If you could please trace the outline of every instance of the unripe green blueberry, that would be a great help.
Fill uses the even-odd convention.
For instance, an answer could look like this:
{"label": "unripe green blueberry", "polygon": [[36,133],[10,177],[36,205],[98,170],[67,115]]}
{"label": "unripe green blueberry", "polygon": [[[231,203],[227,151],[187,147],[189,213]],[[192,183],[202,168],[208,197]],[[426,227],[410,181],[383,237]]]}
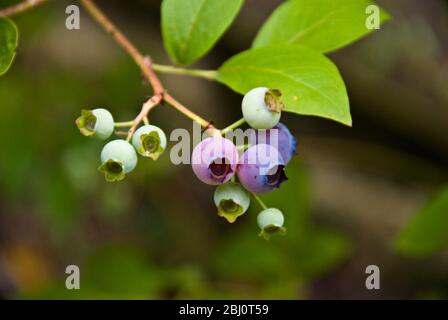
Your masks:
{"label": "unripe green blueberry", "polygon": [[123,180],[126,174],[132,171],[136,167],[137,163],[137,155],[135,150],[132,145],[128,142],[124,140],[118,139],[119,140],[114,140],[106,144],[102,150],[101,154],[101,158],[102,164],[98,169],[105,174],[106,181],[110,182]]}
{"label": "unripe green blueberry", "polygon": [[145,157],[148,157],[156,161],[164,151],[166,147],[167,143],[167,139],[165,134],[160,128],[153,125],[146,125],[139,128],[134,134],[132,138],[132,143],[135,148],[139,154]]}
{"label": "unripe green blueberry", "polygon": [[228,183],[218,186],[215,191],[214,196],[214,202],[218,209],[218,215],[225,218],[229,223],[234,223],[238,217],[242,215],[246,212],[249,207],[250,203],[250,196],[248,192],[239,184],[232,182],[228,182]]}
{"label": "unripe green blueberry", "polygon": [[114,120],[112,114],[107,110],[102,108],[98,108],[93,110],[82,110],[81,115],[76,121],[76,123],[81,133],[86,136],[94,136],[100,139],[106,139],[111,136],[114,130]]}
{"label": "unripe green blueberry", "polygon": [[284,108],[284,105],[281,100],[281,92],[278,90],[262,87],[251,89],[244,97],[242,103],[242,112],[245,120],[253,129],[270,129],[279,123],[281,116],[281,112]]}
{"label": "unripe green blueberry", "polygon": [[285,234],[287,228],[283,227],[284,221],[284,217],[281,211],[275,208],[268,208],[261,211],[257,217],[257,223],[261,231],[259,235],[263,237],[267,240],[274,234]]}

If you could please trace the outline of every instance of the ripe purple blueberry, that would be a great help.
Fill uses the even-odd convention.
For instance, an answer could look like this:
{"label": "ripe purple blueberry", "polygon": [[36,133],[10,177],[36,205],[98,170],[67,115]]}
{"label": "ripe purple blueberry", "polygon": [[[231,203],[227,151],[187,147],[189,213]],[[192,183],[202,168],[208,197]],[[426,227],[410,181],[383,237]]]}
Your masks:
{"label": "ripe purple blueberry", "polygon": [[249,191],[255,193],[264,193],[269,192],[280,187],[281,183],[287,180],[284,170],[285,162],[275,147],[265,144],[259,144],[251,147],[241,156],[238,166],[238,177],[241,184]]}
{"label": "ripe purple blueberry", "polygon": [[267,130],[257,130],[254,134],[257,136],[252,140],[257,144],[262,143],[268,144],[276,148],[277,148],[285,163],[288,164],[292,157],[296,155],[297,149],[297,142],[296,138],[292,135],[289,129],[282,123],[278,123],[274,128]]}
{"label": "ripe purple blueberry", "polygon": [[192,168],[197,177],[206,184],[213,185],[220,185],[230,180],[235,174],[238,161],[238,152],[236,146],[229,140],[218,136],[214,136],[203,140],[194,148],[192,156]]}

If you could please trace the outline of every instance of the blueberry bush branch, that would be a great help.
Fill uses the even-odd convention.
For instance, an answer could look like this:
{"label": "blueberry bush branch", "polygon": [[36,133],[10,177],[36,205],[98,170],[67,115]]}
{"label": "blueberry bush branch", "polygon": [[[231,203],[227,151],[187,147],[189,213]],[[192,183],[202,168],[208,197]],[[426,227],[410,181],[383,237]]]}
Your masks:
{"label": "blueberry bush branch", "polygon": [[156,94],[147,101],[143,106],[140,113],[137,116],[133,121],[131,128],[129,130],[127,140],[129,142],[136,129],[139,125],[147,116],[150,111],[159,104],[163,97],[162,94]]}
{"label": "blueberry bush branch", "polygon": [[47,2],[49,0],[26,0],[15,5],[8,7],[4,9],[0,10],[0,17],[5,16],[13,16],[34,8]]}
{"label": "blueberry bush branch", "polygon": [[[160,73],[175,75],[183,75],[197,77],[209,80],[215,80],[217,72],[213,70],[188,69],[169,65],[153,64],[152,69]],[[26,0],[15,5],[8,7],[4,9],[0,10],[0,16],[13,16],[34,8],[45,3],[50,0]],[[97,11],[94,7],[91,6],[90,9]]]}
{"label": "blueberry bush branch", "polygon": [[[316,3],[306,0],[290,0],[279,6],[258,33],[251,49],[230,58],[217,70],[203,70],[184,68],[207,54],[234,20],[243,4],[243,0],[209,0],[205,2],[190,0],[163,0],[162,5],[162,34],[166,51],[176,66],[154,64],[150,56],[144,55],[119,29],[92,0],[80,0],[81,4],[91,16],[135,62],[152,89],[151,97],[145,102],[137,116],[131,121],[115,122],[111,113],[105,109],[83,110],[76,123],[82,135],[106,139],[114,133],[123,138],[108,142],[102,149],[100,170],[109,182],[123,180],[137,165],[139,155],[156,161],[167,146],[167,138],[162,129],[149,122],[149,112],[160,104],[170,106],[205,129],[211,129],[210,135],[195,146],[191,158],[193,173],[204,183],[216,186],[214,200],[219,215],[232,224],[249,209],[251,194],[263,209],[257,216],[257,223],[261,230],[260,235],[268,240],[272,235],[285,233],[283,212],[265,205],[258,195],[276,190],[287,180],[285,168],[296,153],[297,140],[280,120],[283,112],[287,112],[324,117],[350,126],[352,122],[347,93],[344,82],[336,66],[324,54],[340,48],[368,33],[365,22],[365,8],[375,2],[367,0],[339,0],[336,6],[333,0],[320,0],[318,13],[312,17],[303,16],[306,12],[315,11]],[[221,83],[244,95],[241,106],[243,118],[221,130],[216,129],[213,124],[195,113],[168,93],[156,73],[192,76]],[[4,62],[0,61],[0,75],[8,69],[14,57],[18,37],[16,28],[12,21],[1,17],[22,12],[47,1],[37,0],[23,2],[17,5],[0,11],[0,50],[6,51]],[[251,127],[249,144],[236,145],[227,135],[245,123]],[[332,19],[337,14],[341,14],[345,19]],[[383,12],[382,22],[388,19],[387,13]]]}
{"label": "blueberry bush branch", "polygon": [[[166,92],[155,71],[163,73],[179,75],[187,75],[212,80],[216,80],[216,71],[210,70],[189,69],[165,65],[153,64],[150,57],[142,54],[136,47],[119,29],[99,8],[92,0],[80,0],[81,3],[89,13],[105,31],[111,34],[116,42],[128,53],[141,70],[146,79],[149,81],[154,92],[154,96],[149,99],[147,103],[145,103],[141,113],[133,120],[130,131],[130,135],[140,123],[147,118],[147,114],[155,105],[147,109],[148,103],[157,101],[156,105],[163,100],[168,104],[192,120],[196,122],[205,128],[213,128],[209,121],[204,119],[192,111]],[[24,12],[48,1],[49,0],[28,0],[13,6],[0,10],[0,16],[10,16]]]}
{"label": "blueberry bush branch", "polygon": [[149,57],[145,57],[132,43],[98,7],[92,0],[80,0],[81,3],[87,11],[98,23],[104,30],[112,35],[114,39],[132,58],[142,71],[144,75],[150,83],[154,91],[154,95],[161,94],[164,92],[164,88],[152,68]]}
{"label": "blueberry bush branch", "polygon": [[81,0],[81,3],[89,13],[98,23],[102,28],[112,35],[115,41],[131,56],[134,61],[140,68],[143,74],[150,84],[153,90],[154,94],[144,105],[139,115],[135,118],[134,123],[130,130],[130,137],[140,123],[147,115],[149,111],[163,100],[183,114],[199,124],[203,127],[209,126],[209,122],[197,115],[169,94],[165,92],[163,85],[154,71],[151,59],[149,56],[144,56],[118,28],[98,7],[92,0]]}
{"label": "blueberry bush branch", "polygon": [[[286,112],[324,117],[351,126],[352,122],[347,91],[342,78],[337,69],[323,54],[339,49],[371,32],[366,26],[365,8],[375,3],[373,0],[358,0],[354,6],[352,0],[340,0],[336,6],[331,0],[324,0],[319,5],[319,14],[308,20],[305,13],[314,10],[316,5],[313,1],[296,0],[285,2],[276,9],[258,33],[251,49],[237,55],[228,60],[216,71],[188,69],[170,66],[156,65],[146,69],[143,65],[144,57],[104,15],[93,2],[80,0],[97,17],[99,21],[132,56],[142,70],[145,77],[154,71],[172,74],[195,76],[220,82],[243,94],[254,88],[262,85],[272,88],[281,88],[284,95]],[[194,13],[190,10],[182,10],[190,1],[174,0],[164,0],[162,4],[162,30],[164,43],[170,56],[175,63],[190,64],[206,54],[222,35],[238,13],[243,0],[211,1],[196,10],[204,10],[207,14],[188,16]],[[391,17],[381,8],[380,22],[385,22]],[[331,19],[336,15],[341,15],[345,19]],[[32,9],[25,0],[23,8]],[[301,34],[307,34],[306,38],[296,36]],[[3,9],[12,14],[15,10]],[[183,34],[186,29],[192,32]],[[180,103],[175,103],[171,106],[176,107]],[[304,25],[300,21],[308,21]],[[176,35],[176,29],[181,33]]]}

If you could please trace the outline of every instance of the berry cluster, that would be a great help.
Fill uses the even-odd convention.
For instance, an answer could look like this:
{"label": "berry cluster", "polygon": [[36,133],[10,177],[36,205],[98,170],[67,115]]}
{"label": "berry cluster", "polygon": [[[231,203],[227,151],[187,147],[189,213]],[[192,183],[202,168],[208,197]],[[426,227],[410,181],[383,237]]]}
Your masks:
{"label": "berry cluster", "polygon": [[193,150],[192,161],[193,170],[197,177],[203,182],[210,185],[218,185],[214,195],[214,201],[218,209],[218,215],[223,217],[232,223],[247,211],[250,204],[250,193],[260,202],[264,209],[258,216],[257,221],[261,230],[260,235],[267,239],[275,233],[285,234],[283,214],[280,210],[266,207],[256,194],[269,192],[278,188],[286,180],[285,167],[296,152],[296,140],[286,126],[279,122],[283,107],[280,91],[266,88],[256,88],[246,94],[242,103],[242,110],[245,121],[254,129],[250,145],[240,157],[238,153],[238,148],[232,141],[221,136],[212,136],[201,141]]}
{"label": "berry cluster", "polygon": [[[248,210],[252,196],[260,202],[264,210],[258,215],[257,222],[261,230],[260,235],[267,239],[275,233],[285,234],[283,213],[276,208],[267,208],[256,194],[269,192],[278,188],[286,180],[285,167],[296,152],[296,140],[286,126],[279,122],[283,108],[280,91],[266,88],[257,88],[248,92],[244,97],[242,104],[242,111],[244,119],[252,128],[250,132],[250,145],[237,146],[229,139],[223,137],[224,131],[212,129],[210,136],[201,141],[194,149],[191,157],[193,173],[204,183],[217,186],[214,196],[214,201],[218,210],[218,214],[231,223]],[[108,142],[103,148],[101,154],[101,164],[98,169],[105,175],[106,181],[110,182],[123,180],[136,166],[138,161],[137,153],[142,156],[157,160],[167,146],[166,134],[159,128],[145,121],[145,125],[138,128],[136,122],[116,123],[109,111],[99,108],[92,110],[83,110],[76,123],[82,135],[106,139],[112,135],[117,127],[130,127],[126,139],[118,139]],[[240,156],[239,151],[242,146],[244,153]]]}
{"label": "berry cluster", "polygon": [[[137,152],[142,156],[157,160],[166,148],[167,140],[165,133],[159,128],[152,125],[147,124],[142,126],[126,139],[118,139],[108,142],[103,148],[101,154],[101,164],[98,170],[104,173],[106,181],[111,182],[123,180],[127,174],[134,170],[138,161]],[[118,125],[114,121],[113,117],[109,111],[101,108],[91,110],[83,110],[80,117],[75,121],[82,135],[96,137],[100,139],[106,139],[110,137],[114,131],[114,128]]]}

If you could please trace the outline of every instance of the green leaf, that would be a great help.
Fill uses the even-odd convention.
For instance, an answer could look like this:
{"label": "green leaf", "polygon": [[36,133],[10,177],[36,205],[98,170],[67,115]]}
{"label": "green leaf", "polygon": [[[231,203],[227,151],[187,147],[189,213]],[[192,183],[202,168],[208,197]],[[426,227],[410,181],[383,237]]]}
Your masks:
{"label": "green leaf", "polygon": [[398,251],[404,254],[412,256],[426,256],[448,247],[448,234],[447,230],[448,220],[448,187],[447,187],[418,212],[416,216],[412,218],[406,227],[401,231],[396,240],[395,244]]}
{"label": "green leaf", "polygon": [[[260,30],[253,44],[253,47],[259,47],[269,45],[282,43],[289,44],[300,44],[314,49],[320,52],[329,52],[345,46],[373,31],[366,27],[366,19],[371,15],[366,13],[367,7],[375,3],[369,0],[292,0],[284,3],[277,8]],[[391,18],[385,10],[380,9],[379,21],[383,22]]]}
{"label": "green leaf", "polygon": [[164,44],[169,55],[175,63],[184,65],[193,63],[206,54],[214,45],[231,24],[242,6],[244,0],[164,0],[162,4],[162,29]]}
{"label": "green leaf", "polygon": [[4,75],[11,65],[15,55],[15,51],[17,47],[18,41],[18,30],[14,23],[8,18],[0,17],[0,75]]}
{"label": "green leaf", "polygon": [[281,46],[272,46],[248,50],[233,57],[222,66],[218,71],[217,79],[243,95],[253,88],[262,86],[282,90],[285,106],[285,111],[306,115],[318,116],[334,120],[348,125],[352,123],[347,92],[342,78],[337,68],[331,61],[321,54],[311,49],[295,45],[285,45]]}

